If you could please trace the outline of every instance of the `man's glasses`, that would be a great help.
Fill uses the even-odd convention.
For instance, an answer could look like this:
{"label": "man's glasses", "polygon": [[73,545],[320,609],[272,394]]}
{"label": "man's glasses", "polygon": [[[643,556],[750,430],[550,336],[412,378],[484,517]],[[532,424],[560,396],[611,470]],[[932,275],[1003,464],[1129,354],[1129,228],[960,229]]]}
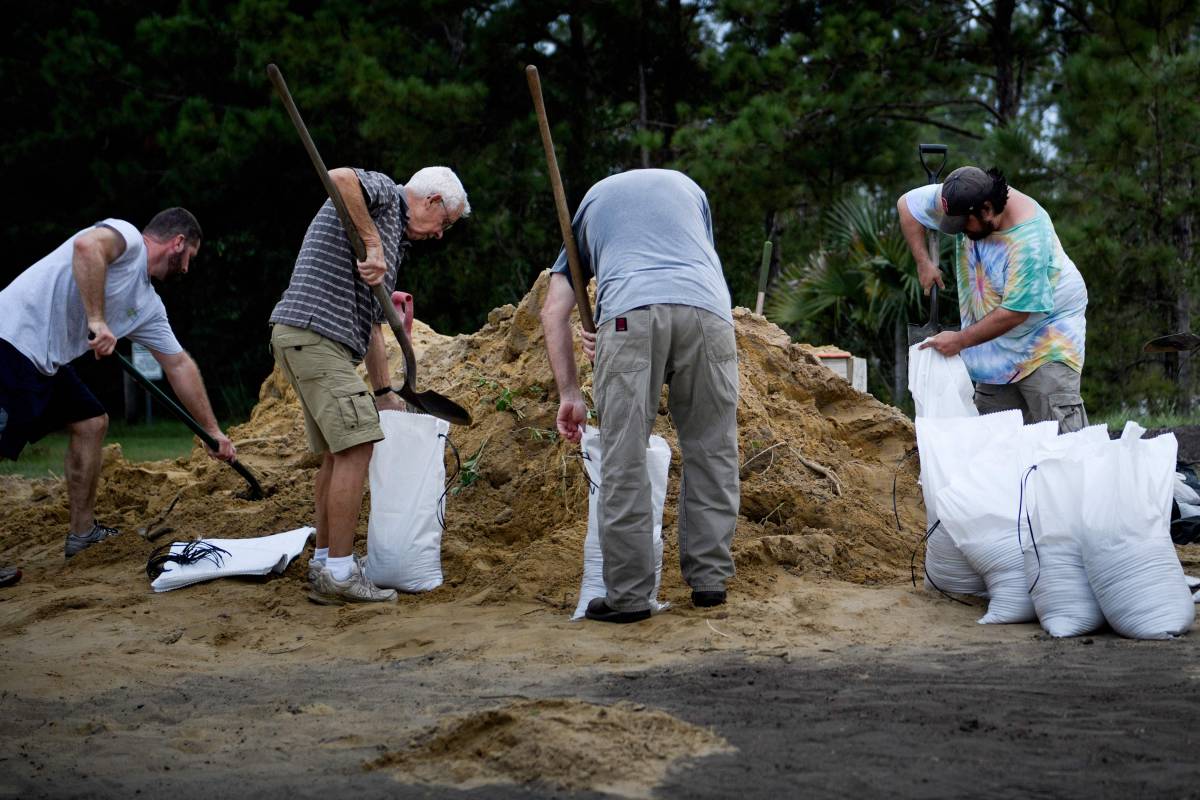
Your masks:
{"label": "man's glasses", "polygon": [[450,214],[444,200],[439,200],[446,214],[441,226],[441,232],[444,234],[453,227],[454,223],[450,218]]}

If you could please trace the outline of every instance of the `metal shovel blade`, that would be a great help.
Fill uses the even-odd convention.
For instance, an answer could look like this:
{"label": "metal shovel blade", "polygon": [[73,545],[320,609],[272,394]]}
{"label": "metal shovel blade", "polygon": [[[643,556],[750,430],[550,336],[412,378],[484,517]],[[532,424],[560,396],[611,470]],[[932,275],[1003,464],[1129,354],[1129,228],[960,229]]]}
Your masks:
{"label": "metal shovel blade", "polygon": [[938,321],[938,288],[936,284],[931,286],[930,297],[930,313],[928,321],[922,325],[909,324],[907,327],[908,343],[910,347],[921,342],[930,337],[945,330],[957,330],[957,326],[943,326]]}
{"label": "metal shovel blade", "polygon": [[1144,352],[1151,353],[1176,352],[1186,352],[1200,348],[1200,336],[1189,332],[1182,332],[1155,338],[1144,345]]}

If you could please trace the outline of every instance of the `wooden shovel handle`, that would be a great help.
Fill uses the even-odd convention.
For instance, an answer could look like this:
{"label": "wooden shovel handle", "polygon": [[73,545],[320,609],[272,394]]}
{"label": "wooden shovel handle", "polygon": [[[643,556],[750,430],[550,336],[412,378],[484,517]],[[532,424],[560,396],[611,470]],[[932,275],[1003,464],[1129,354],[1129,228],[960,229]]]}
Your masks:
{"label": "wooden shovel handle", "polygon": [[587,293],[587,285],[584,279],[566,200],[544,104],[539,75],[536,67],[530,64],[525,70],[538,121],[540,133],[544,148],[557,211],[578,308],[583,329],[590,333],[595,333],[595,325]]}
{"label": "wooden shovel handle", "polygon": [[[267,73],[294,126],[331,201],[346,233],[356,257],[360,261],[366,260],[366,250],[360,234],[350,215],[340,191],[336,187],[301,117],[280,70],[272,63],[267,66]],[[416,370],[415,355],[401,319],[383,285],[369,287],[381,308],[401,347],[405,360],[405,386],[415,392]]]}

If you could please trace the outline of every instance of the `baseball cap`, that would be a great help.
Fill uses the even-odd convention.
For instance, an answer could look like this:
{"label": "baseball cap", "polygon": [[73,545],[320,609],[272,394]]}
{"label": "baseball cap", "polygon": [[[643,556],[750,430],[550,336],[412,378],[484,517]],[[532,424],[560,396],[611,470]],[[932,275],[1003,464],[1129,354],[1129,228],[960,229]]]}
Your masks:
{"label": "baseball cap", "polygon": [[989,199],[993,191],[994,183],[992,176],[977,167],[965,166],[952,171],[942,184],[941,203],[944,215],[938,227],[941,231],[948,234],[961,234],[965,227],[968,215],[979,210],[985,200]]}

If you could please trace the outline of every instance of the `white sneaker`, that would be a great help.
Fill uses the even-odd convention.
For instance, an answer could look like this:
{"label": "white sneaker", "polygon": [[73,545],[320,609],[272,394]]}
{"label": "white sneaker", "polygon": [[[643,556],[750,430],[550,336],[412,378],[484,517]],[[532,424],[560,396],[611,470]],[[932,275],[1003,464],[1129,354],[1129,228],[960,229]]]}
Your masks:
{"label": "white sneaker", "polygon": [[350,576],[344,581],[336,581],[326,567],[321,567],[308,593],[309,599],[318,604],[339,606],[347,603],[362,602],[396,602],[398,595],[394,589],[384,589],[374,585],[364,574],[360,562],[356,559],[352,566]]}

